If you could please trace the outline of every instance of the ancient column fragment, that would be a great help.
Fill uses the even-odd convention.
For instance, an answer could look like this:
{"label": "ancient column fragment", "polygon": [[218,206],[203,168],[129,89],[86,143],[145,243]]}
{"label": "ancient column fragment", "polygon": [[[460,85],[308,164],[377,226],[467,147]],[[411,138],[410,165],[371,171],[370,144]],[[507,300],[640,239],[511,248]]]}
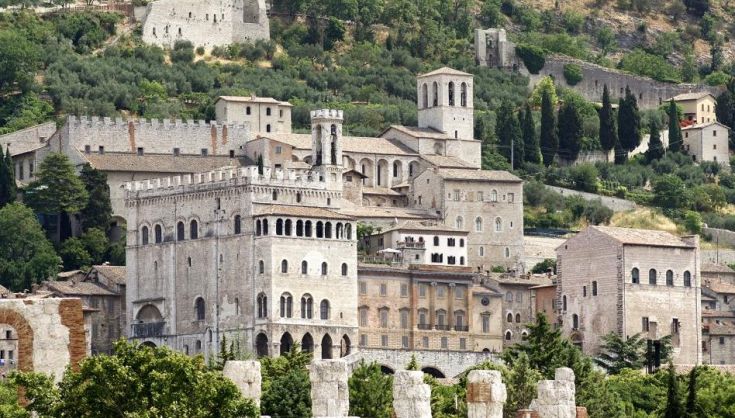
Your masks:
{"label": "ancient column fragment", "polygon": [[349,390],[348,386],[349,370],[346,362],[342,360],[314,360],[309,367],[311,387],[312,409],[313,416],[317,418],[336,417],[347,417],[349,412]]}
{"label": "ancient column fragment", "polygon": [[393,400],[394,414],[395,418],[431,418],[431,391],[429,386],[423,382],[423,372],[417,371],[400,370],[395,372],[393,386]]}
{"label": "ancient column fragment", "polygon": [[529,409],[537,412],[539,418],[576,418],[577,414],[577,409],[575,403],[575,379],[573,371],[568,368],[558,368],[555,372],[555,380],[544,380],[539,382],[537,388],[537,398],[532,401]]}
{"label": "ancient column fragment", "polygon": [[233,381],[240,391],[243,397],[254,401],[256,405],[260,406],[261,390],[261,367],[260,362],[253,360],[245,361],[227,361],[224,367],[223,372],[224,376]]}
{"label": "ancient column fragment", "polygon": [[499,371],[484,370],[473,370],[468,374],[467,393],[467,398],[468,418],[503,418],[503,407],[507,398],[506,387],[502,380],[501,375]]}

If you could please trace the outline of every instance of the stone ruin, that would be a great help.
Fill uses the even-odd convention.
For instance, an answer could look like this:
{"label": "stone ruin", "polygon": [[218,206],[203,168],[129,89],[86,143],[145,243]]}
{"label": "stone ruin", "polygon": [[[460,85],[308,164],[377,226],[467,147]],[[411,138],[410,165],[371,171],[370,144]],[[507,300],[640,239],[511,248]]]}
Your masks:
{"label": "stone ruin", "polygon": [[[309,367],[309,372],[311,385],[312,413],[313,418],[345,418],[349,416],[349,368],[345,360],[314,360]],[[539,381],[537,388],[537,396],[528,408],[517,411],[516,418],[587,418],[586,409],[575,405],[575,379],[573,371],[568,368],[558,368],[555,373],[555,379]],[[467,387],[467,402],[468,418],[502,418],[504,405],[507,399],[506,385],[502,382],[500,371],[474,370],[469,373]],[[420,371],[399,370],[395,372],[393,383],[393,405],[395,418],[431,418],[431,387],[424,383],[424,373]],[[260,364],[257,360],[227,362],[223,371],[224,375],[232,380],[246,398],[252,399],[260,406],[261,386]]]}

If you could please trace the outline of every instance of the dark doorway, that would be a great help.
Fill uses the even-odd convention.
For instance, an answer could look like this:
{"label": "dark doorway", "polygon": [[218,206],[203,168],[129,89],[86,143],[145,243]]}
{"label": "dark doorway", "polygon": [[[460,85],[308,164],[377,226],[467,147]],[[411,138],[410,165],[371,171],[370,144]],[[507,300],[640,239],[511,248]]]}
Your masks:
{"label": "dark doorway", "polygon": [[322,359],[332,359],[332,340],[328,333],[323,338],[321,344],[322,355]]}

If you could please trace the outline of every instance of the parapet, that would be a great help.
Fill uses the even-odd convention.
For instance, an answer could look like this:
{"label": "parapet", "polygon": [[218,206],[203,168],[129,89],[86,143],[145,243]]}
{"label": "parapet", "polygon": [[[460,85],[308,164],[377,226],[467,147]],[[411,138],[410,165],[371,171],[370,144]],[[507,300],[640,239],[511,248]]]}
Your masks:
{"label": "parapet", "polygon": [[249,124],[233,124],[235,123],[220,124],[216,122],[207,122],[204,120],[190,120],[174,119],[176,120],[165,119],[161,120],[157,119],[124,119],[120,117],[115,118],[95,116],[77,116],[69,115],[67,121],[70,126],[77,127],[106,127],[124,129],[128,129],[131,122],[134,126],[143,128],[166,129],[174,130],[179,129],[200,129],[205,128],[210,130],[212,126],[219,128],[226,126],[230,129],[249,129]]}
{"label": "parapet", "polygon": [[334,109],[320,109],[311,111],[311,120],[318,119],[330,119],[343,120],[343,111]]}

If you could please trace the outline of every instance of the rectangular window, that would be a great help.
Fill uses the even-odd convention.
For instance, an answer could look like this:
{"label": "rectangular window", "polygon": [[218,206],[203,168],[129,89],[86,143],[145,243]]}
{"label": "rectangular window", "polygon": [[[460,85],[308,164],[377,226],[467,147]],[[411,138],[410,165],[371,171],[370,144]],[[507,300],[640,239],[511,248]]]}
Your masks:
{"label": "rectangular window", "polygon": [[446,337],[441,337],[441,348],[443,349],[447,349],[448,347],[448,338]]}
{"label": "rectangular window", "polygon": [[202,148],[201,151],[201,156],[207,156],[208,154],[208,149],[206,148]]}
{"label": "rectangular window", "polygon": [[460,338],[459,341],[460,350],[465,350],[466,348],[466,338]]}
{"label": "rectangular window", "polygon": [[34,165],[33,161],[29,161],[29,178],[31,178],[33,177],[34,169]]}
{"label": "rectangular window", "polygon": [[424,298],[426,297],[427,289],[427,285],[425,284],[420,284],[419,287],[419,296],[420,298]]}
{"label": "rectangular window", "polygon": [[488,315],[483,315],[482,318],[482,332],[486,334],[490,332],[490,316]]}
{"label": "rectangular window", "polygon": [[484,192],[482,191],[478,191],[477,194],[477,200],[480,201],[484,201]]}
{"label": "rectangular window", "polygon": [[509,203],[513,203],[514,201],[514,193],[508,193],[508,201]]}
{"label": "rectangular window", "polygon": [[386,335],[381,335],[381,346],[383,347],[387,347],[388,345],[388,336]]}
{"label": "rectangular window", "polygon": [[465,297],[465,288],[461,286],[457,286],[456,288],[455,286],[455,299],[460,300],[464,299]]}
{"label": "rectangular window", "polygon": [[436,292],[437,298],[444,298],[445,296],[446,290],[445,286],[441,285],[437,285],[436,288]]}
{"label": "rectangular window", "polygon": [[140,156],[144,155],[144,148],[142,147],[138,147],[137,150],[137,155]]}
{"label": "rectangular window", "polygon": [[593,281],[592,284],[592,296],[597,296],[598,292],[597,285],[597,281]]}
{"label": "rectangular window", "polygon": [[173,155],[175,156],[179,156],[180,154],[180,148],[176,147],[177,148],[173,148]]}
{"label": "rectangular window", "polygon": [[583,286],[583,297],[586,297],[587,295],[587,287],[585,286]]}
{"label": "rectangular window", "polygon": [[91,146],[89,145],[85,145],[84,147],[84,151],[87,155],[88,154],[91,152]]}
{"label": "rectangular window", "polygon": [[406,284],[401,284],[400,287],[400,293],[401,297],[408,297],[408,285]]}
{"label": "rectangular window", "polygon": [[443,327],[445,325],[446,319],[446,314],[442,312],[438,313],[437,314],[437,324],[439,327]]}
{"label": "rectangular window", "polygon": [[366,309],[360,309],[359,314],[359,319],[361,328],[362,327],[366,327],[368,324],[368,310]]}
{"label": "rectangular window", "polygon": [[365,282],[359,282],[359,293],[362,295],[366,295],[367,293],[367,283]]}
{"label": "rectangular window", "polygon": [[460,190],[456,189],[455,189],[453,193],[454,199],[454,201],[459,201],[460,199]]}
{"label": "rectangular window", "polygon": [[19,162],[18,167],[18,175],[20,180],[23,180],[24,178],[24,167],[23,162]]}
{"label": "rectangular window", "polygon": [[12,350],[8,350],[8,359],[13,360],[14,358],[14,351]]}
{"label": "rectangular window", "polygon": [[409,337],[407,336],[402,336],[402,340],[401,338],[402,344],[402,348],[404,349],[408,349],[409,347]]}
{"label": "rectangular window", "polygon": [[368,336],[365,334],[361,334],[360,337],[360,345],[364,347],[368,345]]}
{"label": "rectangular window", "polygon": [[404,310],[403,309],[400,313],[400,324],[402,329],[407,329],[410,327],[408,326],[409,320],[408,315],[408,311]]}
{"label": "rectangular window", "polygon": [[429,348],[429,337],[425,337],[427,336],[423,337],[422,338],[422,344],[423,348]]}
{"label": "rectangular window", "polygon": [[276,146],[275,149],[275,153],[277,154],[281,154],[282,152],[282,146]]}
{"label": "rectangular window", "polygon": [[[717,131],[715,130],[713,130],[713,137],[716,137],[717,135]],[[716,149],[716,145],[714,145],[714,149]]]}
{"label": "rectangular window", "polygon": [[233,150],[229,150],[229,158],[235,158],[235,151]]}
{"label": "rectangular window", "polygon": [[5,333],[5,338],[7,339],[11,339],[12,335],[12,332],[9,330],[8,329]]}
{"label": "rectangular window", "polygon": [[673,318],[672,321],[672,330],[671,328],[672,335],[678,335],[680,331],[680,324],[678,318]]}
{"label": "rectangular window", "polygon": [[650,327],[649,322],[649,318],[647,317],[642,317],[642,331],[645,332],[649,332]]}
{"label": "rectangular window", "polygon": [[380,327],[385,328],[389,327],[388,326],[388,313],[387,309],[382,309],[380,312]]}
{"label": "rectangular window", "polygon": [[380,291],[379,289],[380,296],[386,296],[387,294],[387,285],[385,284],[380,284]]}

